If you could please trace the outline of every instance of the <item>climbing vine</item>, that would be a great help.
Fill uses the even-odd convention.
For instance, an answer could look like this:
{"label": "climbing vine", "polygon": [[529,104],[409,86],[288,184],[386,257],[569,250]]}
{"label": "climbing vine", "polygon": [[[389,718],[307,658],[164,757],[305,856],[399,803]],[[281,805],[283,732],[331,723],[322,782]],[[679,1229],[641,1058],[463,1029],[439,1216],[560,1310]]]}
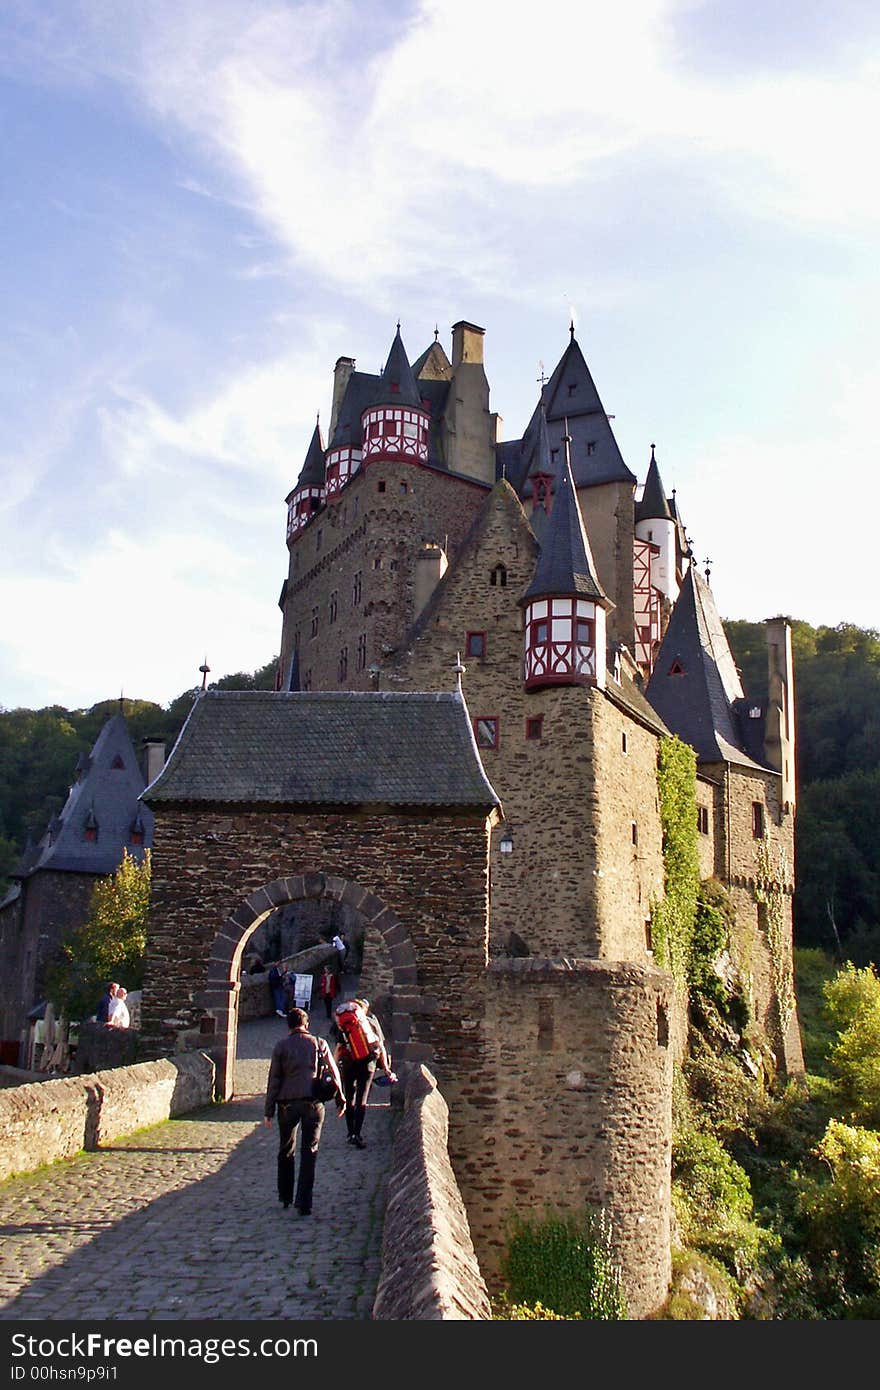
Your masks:
{"label": "climbing vine", "polygon": [[784,846],[779,849],[778,865],[774,865],[769,842],[765,839],[760,841],[756,849],[756,874],[753,894],[755,901],[763,906],[766,935],[771,964],[771,976],[781,1029],[784,1034],[795,1009],[795,998],[792,957],[785,928],[783,897],[783,886],[787,879],[787,858]]}
{"label": "climbing vine", "polygon": [[657,776],[663,844],[665,897],[652,908],[652,938],[656,962],[669,969],[680,988],[686,988],[689,972],[699,880],[696,810],[696,755],[690,746],[675,736],[660,740]]}

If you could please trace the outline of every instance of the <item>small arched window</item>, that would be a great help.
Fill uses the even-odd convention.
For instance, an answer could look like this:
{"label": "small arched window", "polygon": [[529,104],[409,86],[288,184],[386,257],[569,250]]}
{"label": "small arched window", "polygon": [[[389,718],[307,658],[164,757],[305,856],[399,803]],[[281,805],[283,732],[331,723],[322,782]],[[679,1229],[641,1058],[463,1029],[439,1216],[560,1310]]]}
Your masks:
{"label": "small arched window", "polygon": [[502,563],[498,563],[490,572],[490,583],[492,586],[505,587],[507,583],[507,569]]}

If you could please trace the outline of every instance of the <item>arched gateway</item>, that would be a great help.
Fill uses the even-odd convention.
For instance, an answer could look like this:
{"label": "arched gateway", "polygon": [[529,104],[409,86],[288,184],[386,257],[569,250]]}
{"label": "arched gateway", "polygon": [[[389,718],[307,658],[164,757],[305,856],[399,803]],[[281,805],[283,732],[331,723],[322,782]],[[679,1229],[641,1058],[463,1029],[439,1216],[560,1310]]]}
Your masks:
{"label": "arched gateway", "polygon": [[394,1058],[441,1061],[455,1050],[469,999],[482,988],[488,953],[488,835],[500,806],[480,763],[464,698],[457,693],[331,692],[327,693],[209,692],[198,699],[164,769],[142,796],[155,813],[153,879],[141,1032],[147,1050],[157,1056],[191,1046],[209,1048],[218,1063],[217,1094],[231,1096],[239,979],[244,943],[273,910],[306,898],[326,898],[351,906],[387,944],[391,962]]}

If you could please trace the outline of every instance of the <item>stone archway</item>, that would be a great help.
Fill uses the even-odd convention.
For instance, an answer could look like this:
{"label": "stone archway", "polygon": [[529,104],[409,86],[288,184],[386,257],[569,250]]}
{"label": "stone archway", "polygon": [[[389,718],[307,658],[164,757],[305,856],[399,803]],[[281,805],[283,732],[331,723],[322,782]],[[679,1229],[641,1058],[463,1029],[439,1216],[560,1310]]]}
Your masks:
{"label": "stone archway", "polygon": [[211,1051],[217,1067],[215,1088],[218,1098],[232,1098],[237,1024],[237,996],[242,955],[247,941],[265,918],[276,909],[307,899],[325,898],[348,906],[363,916],[366,925],[379,933],[390,953],[394,985],[391,1042],[396,1055],[409,1044],[412,1031],[413,990],[417,979],[417,959],[410,937],[397,915],[383,900],[356,881],[318,871],[274,880],[250,893],[227,918],[215,936],[207,968],[206,986],[197,999],[211,1028],[202,1024],[201,1031],[212,1037]]}

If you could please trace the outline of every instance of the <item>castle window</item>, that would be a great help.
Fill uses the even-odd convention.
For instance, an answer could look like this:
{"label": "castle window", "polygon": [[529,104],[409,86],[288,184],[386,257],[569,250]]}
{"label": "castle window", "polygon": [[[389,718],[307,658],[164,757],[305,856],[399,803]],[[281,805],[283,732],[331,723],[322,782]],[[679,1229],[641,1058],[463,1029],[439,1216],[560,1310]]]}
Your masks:
{"label": "castle window", "polygon": [[389,567],[392,572],[396,571],[398,568],[398,559],[391,559]]}
{"label": "castle window", "polygon": [[622,753],[626,754],[628,750],[627,735],[626,731],[622,731],[621,736],[621,747]]}
{"label": "castle window", "polygon": [[527,717],[525,727],[525,738],[530,741],[542,739],[543,719],[543,715]]}
{"label": "castle window", "polygon": [[633,846],[638,846],[638,828],[637,824],[634,820],[631,824],[631,838]]}
{"label": "castle window", "polygon": [[377,493],[385,493],[386,489],[386,482],[383,478],[377,481]]}
{"label": "castle window", "polygon": [[507,583],[507,572],[506,568],[503,564],[499,563],[490,571],[490,583],[492,586],[505,587]]}
{"label": "castle window", "polygon": [[586,442],[586,452],[587,456],[592,456],[595,454],[596,446],[596,441],[591,440]]}
{"label": "castle window", "polygon": [[672,664],[669,671],[669,675],[674,676],[679,676],[685,674],[684,668],[678,659],[675,659]]}
{"label": "castle window", "polygon": [[400,483],[400,495],[407,495],[408,491],[408,484],[405,480]]}
{"label": "castle window", "polygon": [[474,720],[474,728],[477,746],[482,749],[496,749],[499,745],[499,719],[495,717],[479,717]]}
{"label": "castle window", "polygon": [[551,461],[555,462],[558,458],[559,448],[551,448],[550,454],[551,458]]}
{"label": "castle window", "polygon": [[765,835],[765,823],[764,806],[762,802],[756,801],[752,803],[752,829],[753,837],[757,839],[763,839]]}
{"label": "castle window", "polygon": [[340,682],[346,680],[348,667],[348,646],[343,646],[340,651],[338,665],[338,678]]}
{"label": "castle window", "polygon": [[382,569],[383,562],[381,555],[374,558],[373,566],[374,570],[378,571]]}
{"label": "castle window", "polygon": [[653,953],[653,947],[652,926],[650,917],[644,920],[644,927],[646,950],[651,953]]}
{"label": "castle window", "polygon": [[90,810],[86,817],[84,824],[84,839],[88,842],[95,843],[98,839],[98,832],[99,826],[93,810]]}
{"label": "castle window", "polygon": [[574,395],[576,391],[576,383],[569,383],[567,387],[568,395],[570,397]]}
{"label": "castle window", "polygon": [[360,603],[362,591],[362,572],[358,571],[353,575],[352,592],[352,603],[355,607]]}
{"label": "castle window", "polygon": [[322,547],[322,529],[319,528],[316,533],[316,543],[315,550],[316,554],[319,553]]}
{"label": "castle window", "polygon": [[144,844],[144,830],[142,822],[138,820],[130,827],[130,843],[135,846],[140,846]]}
{"label": "castle window", "polygon": [[111,770],[124,770],[125,765],[121,755],[117,753],[114,757],[111,766]]}
{"label": "castle window", "polygon": [[318,634],[319,622],[319,607],[317,606],[312,607],[310,633],[311,638],[315,638]]}
{"label": "castle window", "polygon": [[480,658],[486,655],[486,631],[469,631],[466,636],[466,656]]}
{"label": "castle window", "polygon": [[709,812],[707,807],[703,806],[697,806],[697,825],[698,833],[705,835],[709,835]]}
{"label": "castle window", "polygon": [[356,518],[359,514],[359,496],[356,496],[353,501],[353,517]]}
{"label": "castle window", "polygon": [[362,633],[358,638],[357,653],[357,667],[358,671],[364,670],[366,666],[367,652],[367,638],[366,633]]}
{"label": "castle window", "polygon": [[311,690],[312,680],[312,668],[308,668],[303,679],[302,686],[303,691],[307,691]]}
{"label": "castle window", "polygon": [[329,623],[333,623],[337,620],[338,612],[338,591],[333,591],[330,596],[329,603]]}
{"label": "castle window", "polygon": [[400,384],[397,382],[390,382],[390,392],[396,394],[400,392]]}

